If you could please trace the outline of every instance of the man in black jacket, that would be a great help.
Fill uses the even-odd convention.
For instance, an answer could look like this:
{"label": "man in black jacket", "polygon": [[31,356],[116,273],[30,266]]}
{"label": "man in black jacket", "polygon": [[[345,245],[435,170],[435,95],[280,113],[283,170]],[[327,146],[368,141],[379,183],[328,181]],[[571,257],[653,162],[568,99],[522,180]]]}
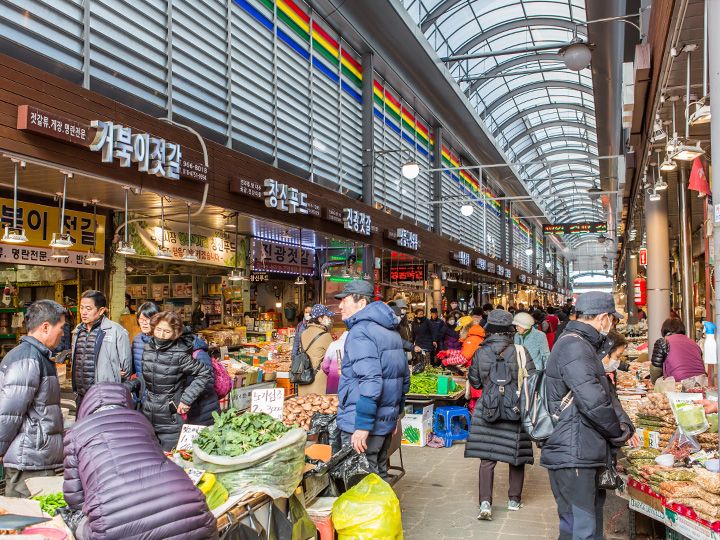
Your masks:
{"label": "man in black jacket", "polygon": [[603,536],[603,509],[606,491],[598,489],[598,473],[608,464],[612,447],[620,447],[633,433],[633,426],[619,415],[618,404],[612,393],[602,363],[598,358],[598,352],[613,323],[613,316],[623,318],[616,310],[612,296],[608,293],[588,292],[579,297],[576,304],[577,320],[569,322],[561,338],[556,342],[546,365],[545,379],[548,410],[560,415],[553,432],[542,448],[541,465],[549,469],[550,482],[557,503],[560,520],[560,540],[592,540]]}

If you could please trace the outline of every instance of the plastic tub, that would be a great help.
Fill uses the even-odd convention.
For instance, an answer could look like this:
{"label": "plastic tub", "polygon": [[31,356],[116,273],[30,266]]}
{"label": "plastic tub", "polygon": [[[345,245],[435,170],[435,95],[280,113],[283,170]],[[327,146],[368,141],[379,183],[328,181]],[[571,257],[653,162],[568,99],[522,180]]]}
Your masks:
{"label": "plastic tub", "polygon": [[23,530],[23,534],[28,535],[34,534],[42,536],[48,540],[67,540],[67,534],[63,531],[55,528],[38,526],[39,527],[30,527]]}

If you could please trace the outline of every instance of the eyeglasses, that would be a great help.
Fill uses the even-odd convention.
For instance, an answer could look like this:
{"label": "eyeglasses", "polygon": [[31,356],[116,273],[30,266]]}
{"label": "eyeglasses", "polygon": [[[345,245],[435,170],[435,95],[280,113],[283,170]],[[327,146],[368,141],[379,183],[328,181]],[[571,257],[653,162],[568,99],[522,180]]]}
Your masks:
{"label": "eyeglasses", "polygon": [[173,335],[173,330],[171,329],[167,329],[157,328],[154,330],[154,334],[164,337],[168,337]]}

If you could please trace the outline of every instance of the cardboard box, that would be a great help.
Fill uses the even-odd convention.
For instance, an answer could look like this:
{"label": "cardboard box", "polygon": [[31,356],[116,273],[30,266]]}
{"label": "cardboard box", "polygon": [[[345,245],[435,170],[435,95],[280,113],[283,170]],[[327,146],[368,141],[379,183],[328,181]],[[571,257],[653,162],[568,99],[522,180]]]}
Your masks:
{"label": "cardboard box", "polygon": [[[422,413],[416,414],[407,414],[401,419],[402,433],[401,445],[414,446],[422,447],[426,445],[433,428],[434,405],[430,404],[422,408]],[[408,429],[419,431],[419,441],[412,441],[408,439]]]}

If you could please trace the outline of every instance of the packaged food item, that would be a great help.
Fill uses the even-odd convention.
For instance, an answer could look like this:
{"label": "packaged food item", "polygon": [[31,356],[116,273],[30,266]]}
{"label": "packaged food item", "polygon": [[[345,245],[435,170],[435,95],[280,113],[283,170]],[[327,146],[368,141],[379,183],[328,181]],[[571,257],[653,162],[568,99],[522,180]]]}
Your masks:
{"label": "packaged food item", "polygon": [[701,472],[695,477],[695,482],[704,490],[717,495],[720,495],[720,473]]}

